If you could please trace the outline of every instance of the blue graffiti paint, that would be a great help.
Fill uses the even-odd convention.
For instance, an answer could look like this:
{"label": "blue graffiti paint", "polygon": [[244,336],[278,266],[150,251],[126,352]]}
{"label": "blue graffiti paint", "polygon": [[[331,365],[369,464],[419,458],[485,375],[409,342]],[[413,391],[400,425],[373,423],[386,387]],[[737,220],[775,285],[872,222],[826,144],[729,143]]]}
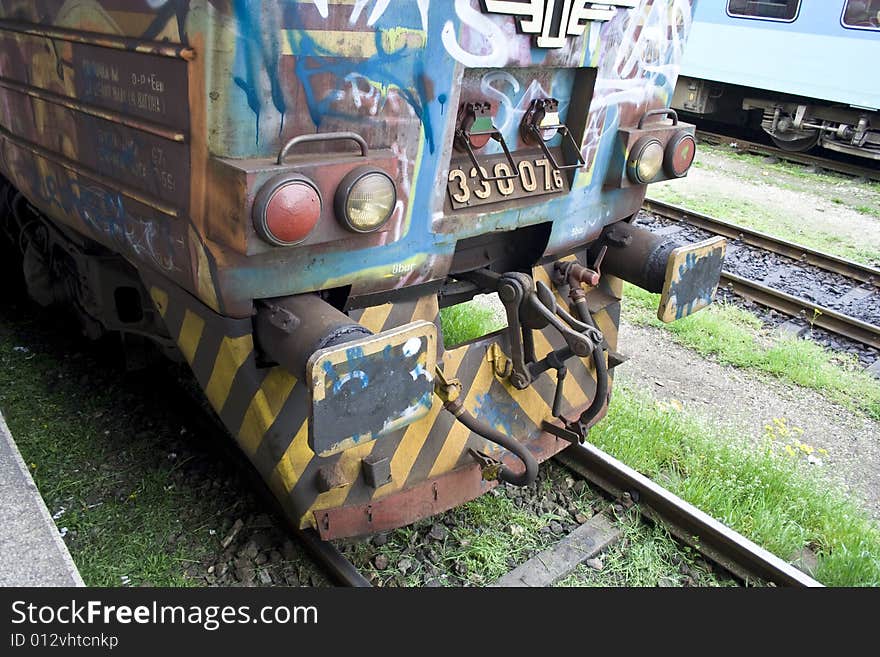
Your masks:
{"label": "blue graffiti paint", "polygon": [[233,0],[233,6],[239,25],[242,36],[240,40],[241,46],[236,54],[236,70],[244,69],[243,74],[233,76],[234,83],[246,94],[248,105],[255,116],[256,124],[256,144],[260,142],[260,120],[263,107],[258,89],[264,69],[268,75],[271,87],[271,96],[274,107],[282,117],[282,128],[287,109],[279,75],[280,47],[279,40],[275,33],[265,34],[260,28],[263,9],[263,3],[259,0]]}
{"label": "blue graffiti paint", "polygon": [[359,60],[341,57],[336,53],[321,46],[305,30],[297,30],[290,34],[292,50],[297,53],[296,73],[304,88],[306,102],[313,123],[319,127],[327,117],[352,118],[350,114],[331,109],[337,95],[332,92],[321,98],[317,95],[312,78],[332,75],[340,82],[334,87],[341,88],[343,80],[353,75],[362,77],[386,87],[395,87],[422,123],[430,152],[435,153],[435,137],[430,113],[427,109],[429,101],[426,83],[427,77],[422,57],[424,51],[413,49],[407,46],[393,52],[385,51],[381,29],[377,29],[374,39],[377,54],[367,59]]}
{"label": "blue graffiti paint", "polygon": [[85,184],[67,177],[59,178],[49,175],[41,178],[41,184],[36,189],[36,196],[48,207],[56,207],[69,216],[77,217],[92,231],[114,245],[116,249],[137,259],[149,260],[162,269],[169,272],[179,269],[175,264],[174,245],[170,225],[166,222],[150,220],[131,212],[127,207],[123,196],[117,192],[98,186]]}
{"label": "blue graffiti paint", "polygon": [[[593,150],[594,156],[592,170],[576,172],[572,192],[522,207],[488,206],[479,222],[462,222],[454,234],[434,233],[431,216],[423,209],[432,207],[437,191],[437,178],[449,162],[440,145],[450,143],[454,129],[454,107],[449,107],[462,70],[443,45],[441,34],[446,22],[461,25],[452,2],[432,2],[424,48],[383,53],[380,42],[376,57],[364,61],[327,50],[309,38],[306,26],[296,23],[299,14],[315,8],[308,3],[298,3],[289,11],[285,34],[301,75],[325,75],[306,82],[303,95],[311,116],[323,121],[321,111],[352,112],[348,117],[334,114],[348,123],[371,120],[339,106],[347,75],[354,72],[381,85],[395,84],[410,91],[409,99],[429,121],[431,142],[436,148],[418,152],[416,143],[401,144],[412,162],[419,153],[418,176],[412,180],[408,202],[414,210],[406,234],[394,243],[361,249],[349,244],[339,251],[331,248],[321,254],[321,267],[314,267],[314,256],[306,250],[292,250],[274,266],[246,263],[224,274],[230,288],[268,297],[321,289],[326,285],[326,271],[333,271],[338,281],[353,282],[369,271],[391,271],[394,266],[417,257],[444,259],[452,256],[457,241],[491,231],[505,231],[554,220],[547,250],[554,253],[569,248],[573,239],[595,231],[617,211],[631,203],[631,190],[602,188],[621,144],[617,134],[623,115],[619,108],[626,104],[657,107],[670,97],[672,78],[659,74],[654,66],[638,68],[633,79],[614,87],[621,73],[613,65],[626,44],[614,44],[617,34],[627,33],[624,14],[602,27],[602,39],[591,40],[583,54],[582,67],[598,66],[600,82],[594,100]],[[374,28],[379,30],[395,27],[421,30],[422,24],[415,1],[393,2]],[[435,95],[420,97],[426,85],[419,86],[415,76],[422,72],[429,74],[429,85]],[[532,48],[527,65],[533,65],[548,56],[542,49]],[[663,19],[665,3],[654,3],[651,20]],[[645,92],[643,97],[631,92],[636,81]],[[609,99],[606,106],[598,107],[603,95]],[[335,76],[337,84],[327,84],[329,76]],[[552,93],[561,92],[554,83]],[[671,49],[665,55],[670,63]],[[241,156],[254,152],[242,150]],[[328,97],[321,96],[329,88]]]}
{"label": "blue graffiti paint", "polygon": [[526,425],[521,416],[522,412],[512,399],[502,400],[492,396],[488,392],[477,396],[475,412],[476,417],[485,421],[492,427],[500,427],[508,436],[516,436],[526,431]]}

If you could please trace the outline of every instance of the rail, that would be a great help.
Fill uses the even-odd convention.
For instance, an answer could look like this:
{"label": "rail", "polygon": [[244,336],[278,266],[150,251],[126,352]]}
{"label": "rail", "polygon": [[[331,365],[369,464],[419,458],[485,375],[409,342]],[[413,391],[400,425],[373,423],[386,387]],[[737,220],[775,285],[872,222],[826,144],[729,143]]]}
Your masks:
{"label": "rail", "polygon": [[880,169],[875,167],[863,166],[840,161],[827,159],[820,156],[782,150],[769,145],[763,144],[721,134],[699,130],[695,133],[698,138],[711,143],[724,143],[742,152],[748,152],[773,156],[783,160],[827,170],[846,175],[880,182]]}
{"label": "rail", "polygon": [[806,587],[822,587],[821,583],[751,541],[591,444],[586,443],[568,448],[555,457],[559,462],[617,499],[628,493],[642,514],[655,521],[660,522],[679,540],[691,546],[738,577],[747,582],[761,580],[781,586]]}
{"label": "rail", "polygon": [[[756,231],[653,199],[648,199],[643,206],[645,210],[667,219],[689,224],[710,232],[738,240],[750,245],[809,264],[821,269],[843,275],[854,280],[880,287],[880,269],[821,252]],[[744,278],[725,270],[721,276],[721,284],[737,295],[790,316],[803,318],[818,327],[857,341],[874,348],[880,349],[880,326],[876,326],[827,307]]]}

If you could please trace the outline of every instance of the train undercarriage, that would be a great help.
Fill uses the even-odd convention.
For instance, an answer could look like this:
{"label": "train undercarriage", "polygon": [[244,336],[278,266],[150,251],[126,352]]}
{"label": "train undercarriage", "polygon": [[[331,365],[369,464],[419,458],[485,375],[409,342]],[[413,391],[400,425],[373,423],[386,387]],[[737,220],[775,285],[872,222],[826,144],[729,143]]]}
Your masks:
{"label": "train undercarriage", "polygon": [[745,127],[760,127],[780,149],[795,152],[803,152],[818,147],[880,162],[880,113],[875,109],[841,105],[814,99],[796,97],[684,76],[679,79],[672,106],[693,116]]}

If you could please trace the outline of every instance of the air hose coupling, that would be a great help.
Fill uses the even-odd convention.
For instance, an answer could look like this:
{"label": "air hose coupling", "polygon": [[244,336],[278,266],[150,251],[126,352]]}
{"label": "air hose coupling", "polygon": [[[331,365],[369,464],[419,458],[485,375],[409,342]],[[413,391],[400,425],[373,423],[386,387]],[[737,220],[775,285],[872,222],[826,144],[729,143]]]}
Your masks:
{"label": "air hose coupling", "polygon": [[455,379],[446,379],[439,366],[436,371],[435,392],[443,402],[444,408],[473,433],[508,450],[523,462],[524,468],[519,474],[506,465],[479,453],[474,454],[482,468],[484,478],[493,480],[497,479],[516,486],[527,486],[536,480],[538,472],[538,462],[525,445],[511,436],[507,436],[471,414],[464,408],[461,383]]}

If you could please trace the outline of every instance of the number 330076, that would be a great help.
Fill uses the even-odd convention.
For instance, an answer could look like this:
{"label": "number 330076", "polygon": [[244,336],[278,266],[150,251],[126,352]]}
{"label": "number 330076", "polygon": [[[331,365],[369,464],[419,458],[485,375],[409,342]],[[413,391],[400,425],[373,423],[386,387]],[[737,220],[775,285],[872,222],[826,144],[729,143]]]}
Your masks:
{"label": "number 330076", "polygon": [[484,178],[496,177],[501,179],[493,181],[481,179],[475,167],[468,169],[454,168],[450,170],[448,180],[448,191],[454,207],[479,205],[532,195],[555,193],[564,190],[564,180],[560,170],[553,167],[547,158],[520,161],[517,167],[518,176],[514,176],[509,164],[503,161],[495,164],[490,175],[485,167],[481,167]]}

